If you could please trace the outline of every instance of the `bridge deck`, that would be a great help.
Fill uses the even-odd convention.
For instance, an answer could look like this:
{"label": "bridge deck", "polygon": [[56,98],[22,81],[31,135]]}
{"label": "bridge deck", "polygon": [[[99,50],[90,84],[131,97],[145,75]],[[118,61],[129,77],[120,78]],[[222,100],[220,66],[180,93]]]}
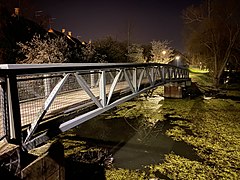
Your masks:
{"label": "bridge deck", "polygon": [[[91,99],[87,93],[84,90],[80,89],[75,91],[70,92],[66,92],[58,95],[55,99],[49,110],[46,115],[47,116],[52,116],[56,113],[54,112],[62,110],[76,107],[84,102],[88,101],[92,100]],[[35,118],[36,118],[39,112],[43,107],[45,99],[36,99],[38,100],[33,100],[20,103],[21,117],[21,122],[22,126],[25,126],[31,124],[34,119]],[[128,85],[126,81],[124,82],[119,82],[118,86],[116,87],[115,91],[123,91],[128,89]],[[96,87],[91,88],[91,89],[93,93],[96,97],[99,97],[99,89],[100,88]],[[106,91],[109,92],[111,84],[107,85],[106,86]]]}
{"label": "bridge deck", "polygon": [[[168,82],[184,81],[188,80],[189,76],[187,69],[170,65],[154,63],[120,63],[116,64],[106,63],[100,63],[86,64],[61,64],[21,65],[0,65],[0,123],[0,139],[5,138],[10,142],[12,138],[15,143],[33,147],[46,140],[41,138],[46,135],[40,130],[37,130],[42,122],[52,117],[71,112],[84,105],[92,103],[95,109],[75,117],[70,117],[59,125],[56,124],[58,131],[63,132],[76,126],[102,113],[155,87]],[[121,97],[114,96],[114,93],[119,94],[119,92],[130,92]],[[22,133],[24,126],[28,129],[27,133]],[[89,87],[97,85],[94,89]]]}

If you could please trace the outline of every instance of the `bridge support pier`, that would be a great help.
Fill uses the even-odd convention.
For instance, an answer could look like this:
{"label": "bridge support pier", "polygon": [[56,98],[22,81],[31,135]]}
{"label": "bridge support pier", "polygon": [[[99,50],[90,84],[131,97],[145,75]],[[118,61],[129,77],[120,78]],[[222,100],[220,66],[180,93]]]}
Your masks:
{"label": "bridge support pier", "polygon": [[1,164],[0,170],[1,178],[6,179],[13,179],[36,180],[65,180],[64,155],[64,151],[63,146],[60,142],[49,143],[42,146],[38,148],[32,149],[28,154],[26,153],[21,159],[21,160],[25,161],[20,163],[20,146],[16,145],[10,144],[6,142],[0,142],[0,166]]}
{"label": "bridge support pier", "polygon": [[183,96],[183,89],[186,87],[191,86],[191,79],[190,81],[178,82],[171,82],[164,85],[164,97],[167,98],[183,98],[184,94]]}

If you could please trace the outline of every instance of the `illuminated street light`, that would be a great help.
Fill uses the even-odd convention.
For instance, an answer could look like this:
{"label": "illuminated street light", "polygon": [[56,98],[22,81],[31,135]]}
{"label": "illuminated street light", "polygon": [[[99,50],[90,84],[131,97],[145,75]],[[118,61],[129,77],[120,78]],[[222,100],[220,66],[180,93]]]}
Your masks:
{"label": "illuminated street light", "polygon": [[177,62],[177,66],[179,66],[179,64],[180,56],[178,55],[176,56],[175,57],[175,58]]}
{"label": "illuminated street light", "polygon": [[175,59],[178,60],[180,59],[180,56],[176,56]]}
{"label": "illuminated street light", "polygon": [[163,52],[162,50],[162,54],[165,55],[166,53],[165,49]]}

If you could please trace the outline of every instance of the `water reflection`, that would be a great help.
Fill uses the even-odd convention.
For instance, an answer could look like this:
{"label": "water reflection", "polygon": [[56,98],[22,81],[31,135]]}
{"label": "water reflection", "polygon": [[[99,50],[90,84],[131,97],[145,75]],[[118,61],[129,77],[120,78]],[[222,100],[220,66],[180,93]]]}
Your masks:
{"label": "water reflection", "polygon": [[170,113],[166,116],[161,114],[161,105],[162,97],[157,97],[146,100],[140,99],[126,103],[123,105],[105,114],[84,123],[73,130],[76,135],[74,138],[80,141],[85,141],[87,147],[101,149],[98,151],[92,151],[92,154],[88,152],[88,158],[86,158],[86,152],[76,152],[82,155],[75,156],[75,160],[83,162],[84,160],[102,165],[108,157],[113,158],[113,166],[116,168],[140,169],[147,165],[162,163],[164,159],[164,155],[173,152],[178,155],[194,160],[199,160],[192,147],[184,142],[178,142],[165,135],[165,131],[173,127],[174,126],[170,123],[175,120],[179,120],[179,118],[173,118]]}

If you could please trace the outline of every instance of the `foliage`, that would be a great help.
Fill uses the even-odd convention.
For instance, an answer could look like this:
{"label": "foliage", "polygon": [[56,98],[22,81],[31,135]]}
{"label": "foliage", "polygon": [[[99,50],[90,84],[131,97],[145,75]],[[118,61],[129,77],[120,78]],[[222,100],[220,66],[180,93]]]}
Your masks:
{"label": "foliage", "polygon": [[[239,114],[240,104],[236,101],[229,99],[217,99],[205,100],[201,98],[191,99],[166,99],[162,102],[159,97],[147,98],[143,96],[136,100],[127,102],[116,107],[114,113],[106,117],[118,121],[122,116],[132,126],[137,130],[137,137],[145,137],[143,131],[147,134],[154,129],[155,124],[159,123],[166,124],[170,124],[170,126],[163,128],[167,131],[160,131],[160,133],[164,133],[174,140],[172,145],[175,146],[174,141],[183,141],[192,147],[198,158],[194,159],[189,159],[185,157],[188,152],[183,153],[171,152],[165,155],[164,163],[159,164],[147,165],[140,170],[118,169],[119,168],[104,169],[106,179],[161,179],[163,176],[170,179],[199,179],[203,180],[214,179],[230,179],[237,180],[240,175],[240,143],[239,139],[240,131]],[[66,149],[70,150],[68,154],[73,154],[70,147],[82,146],[82,149],[75,148],[76,152],[83,151],[100,152],[90,148],[86,148],[86,144],[76,143],[76,134],[72,134],[65,143]],[[208,79],[205,74],[201,74],[200,80],[204,82],[204,78]],[[235,96],[240,97],[239,92],[233,93],[231,91],[231,96]],[[140,124],[137,123],[141,121],[143,125],[139,130]],[[146,138],[142,142],[146,143],[148,139]],[[158,91],[154,96],[159,93]]]}
{"label": "foliage", "polygon": [[145,178],[145,173],[143,172],[136,171],[132,170],[122,169],[110,169],[112,170],[107,170],[106,173],[106,179],[109,180],[121,180],[125,179],[132,180],[144,180]]}
{"label": "foliage", "polygon": [[237,69],[236,65],[240,66],[237,62],[239,58],[240,32],[240,21],[239,17],[240,13],[240,3],[236,0],[224,1],[212,0],[207,0],[203,4],[194,7],[192,6],[186,9],[184,13],[184,21],[187,28],[186,35],[187,33],[186,40],[187,49],[194,59],[198,59],[198,62],[205,66],[209,69],[213,79],[216,87],[218,87],[221,76],[223,72],[227,65],[231,64],[235,67],[231,67]]}
{"label": "foliage", "polygon": [[66,39],[64,39],[64,37],[51,38],[48,36],[43,37],[45,38],[41,38],[40,35],[34,35],[31,41],[25,43],[25,44],[20,42],[16,44],[20,47],[20,49],[19,53],[21,53],[25,55],[26,59],[22,60],[18,59],[18,63],[30,63],[34,64],[49,63],[59,63],[68,62],[69,60],[70,55],[69,50],[69,46],[67,43]]}
{"label": "foliage", "polygon": [[106,55],[104,54],[99,54],[96,50],[96,49],[92,43],[91,42],[82,47],[82,58],[84,62],[89,62],[94,63],[98,62],[102,63],[107,61],[104,60],[106,59]]}
{"label": "foliage", "polygon": [[165,156],[165,162],[162,164],[155,166],[151,166],[150,169],[150,173],[159,172],[168,176],[168,178],[173,179],[179,179],[186,180],[184,179],[193,180],[200,179],[198,180],[207,179],[237,179],[238,175],[234,172],[229,172],[228,169],[219,170],[215,168],[200,162],[196,161],[192,161],[186,158],[174,154],[170,154]]}
{"label": "foliage", "polygon": [[110,62],[108,63],[113,63],[128,62],[127,55],[127,43],[123,42],[118,42],[120,41],[115,40],[111,37],[106,37],[106,38],[95,41],[93,44],[98,55],[103,57],[103,61]]}
{"label": "foliage", "polygon": [[143,49],[143,56],[146,62],[148,62],[152,59],[152,55],[151,50],[152,50],[152,46],[149,42],[149,44],[145,44],[141,46]]}
{"label": "foliage", "polygon": [[169,62],[173,59],[174,53],[173,55],[173,50],[170,46],[169,47],[170,43],[169,41],[152,41],[151,44],[152,44],[152,48],[151,52],[153,56],[153,61],[159,63],[164,63],[164,64]]}
{"label": "foliage", "polygon": [[128,57],[132,60],[130,61],[141,63],[145,62],[145,60],[143,54],[143,50],[144,50],[140,45],[136,44],[132,44],[129,49]]}

